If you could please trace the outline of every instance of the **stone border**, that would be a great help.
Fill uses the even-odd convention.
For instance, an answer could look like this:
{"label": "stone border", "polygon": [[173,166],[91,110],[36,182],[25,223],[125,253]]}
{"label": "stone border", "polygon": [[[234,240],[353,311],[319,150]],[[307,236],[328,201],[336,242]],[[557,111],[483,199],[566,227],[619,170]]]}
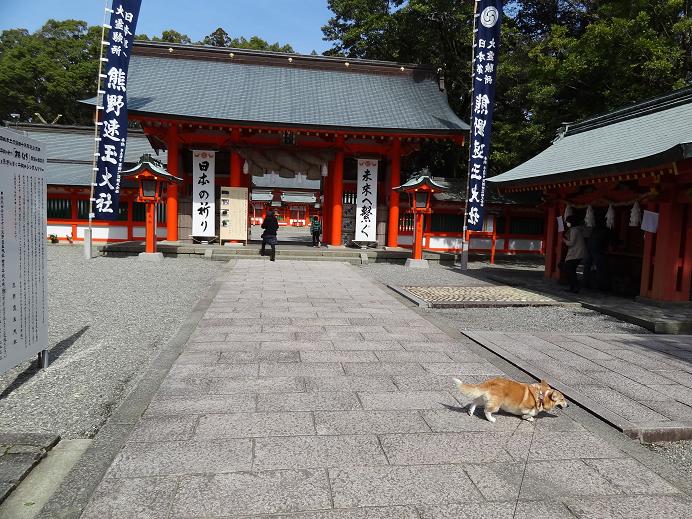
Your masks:
{"label": "stone border", "polygon": [[178,357],[223,283],[223,277],[236,265],[233,259],[215,280],[207,292],[194,306],[175,334],[151,362],[137,384],[98,432],[93,442],[61,483],[57,490],[48,500],[37,517],[41,519],[78,519],[108,469],[146,409],[171,367]]}
{"label": "stone border", "polygon": [[488,349],[514,366],[539,380],[543,379],[550,380],[550,385],[561,392],[571,400],[631,438],[637,438],[642,443],[650,443],[654,442],[687,440],[692,439],[692,424],[688,425],[681,423],[673,423],[666,426],[650,427],[637,425],[616,414],[577,390],[562,382],[533,364],[516,356],[500,346],[485,341],[472,332],[465,332],[464,335],[484,348]]}
{"label": "stone border", "polygon": [[47,433],[0,433],[0,446],[5,447],[5,452],[0,453],[0,468],[4,469],[0,474],[0,505],[42,459],[46,456],[47,452],[59,442],[60,436]]}

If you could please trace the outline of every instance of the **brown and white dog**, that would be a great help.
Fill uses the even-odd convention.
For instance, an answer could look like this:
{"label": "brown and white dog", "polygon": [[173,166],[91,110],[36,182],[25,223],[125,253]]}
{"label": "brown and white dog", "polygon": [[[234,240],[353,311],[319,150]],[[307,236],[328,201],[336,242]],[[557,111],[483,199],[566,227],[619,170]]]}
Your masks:
{"label": "brown and white dog", "polygon": [[523,420],[533,421],[535,416],[542,411],[549,411],[556,407],[564,408],[568,405],[566,399],[560,392],[553,389],[543,380],[539,383],[530,384],[517,382],[513,380],[502,378],[493,378],[479,384],[466,384],[454,377],[455,383],[462,394],[473,400],[468,410],[469,415],[473,416],[477,405],[483,405],[485,417],[491,422],[495,422],[496,418],[491,415],[501,409],[509,413],[521,416]]}

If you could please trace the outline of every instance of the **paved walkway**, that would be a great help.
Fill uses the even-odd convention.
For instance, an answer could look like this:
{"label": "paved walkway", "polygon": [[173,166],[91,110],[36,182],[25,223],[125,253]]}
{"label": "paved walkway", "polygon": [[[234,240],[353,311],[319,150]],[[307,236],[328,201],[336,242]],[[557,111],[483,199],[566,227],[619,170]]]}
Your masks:
{"label": "paved walkway", "polygon": [[497,367],[469,351],[469,339],[455,340],[445,334],[350,267],[335,263],[291,262],[273,263],[248,260],[237,263],[127,442],[100,483],[83,517],[236,517],[271,513],[297,519],[514,517],[517,495],[516,517],[546,518],[579,517],[690,517],[692,501],[672,485],[601,437],[594,436],[566,413],[540,418],[533,424],[500,414],[495,424],[465,414],[451,384],[451,375],[474,382],[499,373]]}
{"label": "paved walkway", "polygon": [[528,334],[485,332],[468,332],[467,335],[536,377],[545,377],[571,398],[633,437],[640,436],[647,441],[656,441],[692,438],[692,336],[633,335],[625,334]]}

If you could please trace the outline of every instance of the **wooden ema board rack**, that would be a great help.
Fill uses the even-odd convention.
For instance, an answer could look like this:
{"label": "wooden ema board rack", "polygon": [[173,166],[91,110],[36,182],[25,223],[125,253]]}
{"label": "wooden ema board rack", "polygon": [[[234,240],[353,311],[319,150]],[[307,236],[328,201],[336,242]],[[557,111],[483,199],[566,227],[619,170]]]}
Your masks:
{"label": "wooden ema board rack", "polygon": [[220,201],[220,239],[222,243],[226,241],[240,241],[247,244],[248,236],[248,188],[242,187],[222,187]]}

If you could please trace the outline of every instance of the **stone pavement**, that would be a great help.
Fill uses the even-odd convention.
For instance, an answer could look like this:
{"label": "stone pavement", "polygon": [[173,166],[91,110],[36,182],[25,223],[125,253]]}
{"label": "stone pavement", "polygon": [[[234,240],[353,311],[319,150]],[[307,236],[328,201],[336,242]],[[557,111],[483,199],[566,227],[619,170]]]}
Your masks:
{"label": "stone pavement", "polygon": [[293,262],[272,263],[247,260],[236,263],[127,442],[115,458],[82,517],[242,517],[276,513],[287,519],[543,517],[690,517],[692,500],[675,486],[675,478],[662,478],[613,443],[588,431],[567,412],[538,419],[534,424],[499,414],[497,424],[464,413],[451,382],[451,375],[473,382],[501,373],[494,364],[470,351],[478,347],[468,339],[453,339],[348,265],[335,263]]}
{"label": "stone pavement", "polygon": [[468,332],[466,335],[536,377],[545,378],[572,399],[608,421],[632,437],[639,437],[644,441],[666,441],[692,438],[692,336],[631,335],[627,334],[562,334],[548,333],[528,334],[485,332]]}

